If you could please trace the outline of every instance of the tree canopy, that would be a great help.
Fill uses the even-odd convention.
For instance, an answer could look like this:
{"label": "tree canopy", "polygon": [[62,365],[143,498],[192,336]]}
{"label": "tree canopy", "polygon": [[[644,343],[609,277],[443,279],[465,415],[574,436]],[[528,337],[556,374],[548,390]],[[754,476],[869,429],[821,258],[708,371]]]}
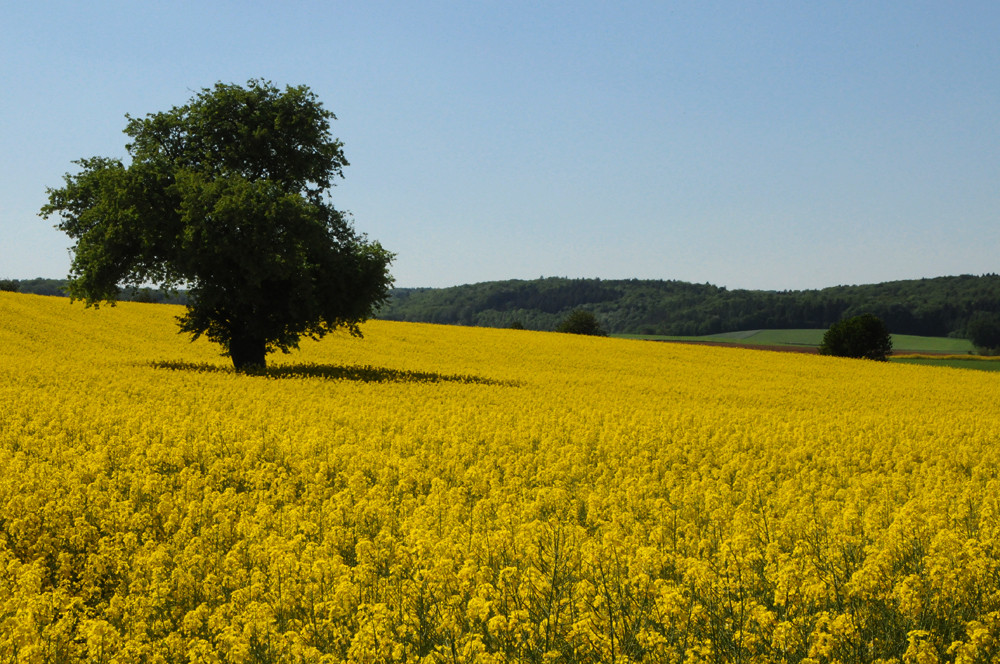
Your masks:
{"label": "tree canopy", "polygon": [[354,231],[348,214],[336,209],[329,198],[331,189],[347,164],[340,141],[330,135],[330,121],[336,118],[306,86],[279,88],[267,81],[252,80],[245,86],[219,83],[200,92],[185,105],[137,119],[126,114],[129,162],[100,156],[77,161],[81,172],[66,175],[63,188],[48,189],[49,201],[41,210],[42,217],[59,216],[57,227],[75,240],[69,284],[70,295],[92,306],[116,300],[122,287],[156,283],[163,289],[188,288],[187,312],[179,320],[182,331],[218,342],[239,370],[265,366],[266,354],[296,348],[302,335],[318,338],[339,327],[360,336],[359,326],[387,299],[392,282],[388,269],[393,254]]}
{"label": "tree canopy", "polygon": [[822,354],[853,358],[887,361],[892,352],[892,342],[890,333],[882,320],[871,314],[864,314],[845,319],[831,326],[824,336],[818,351]]}
{"label": "tree canopy", "polygon": [[989,312],[975,312],[967,327],[967,336],[979,351],[992,354],[1000,351],[1000,315]]}
{"label": "tree canopy", "polygon": [[556,332],[598,336],[607,336],[607,332],[603,330],[594,314],[592,312],[582,309],[577,309],[570,313],[562,323],[557,327]]}

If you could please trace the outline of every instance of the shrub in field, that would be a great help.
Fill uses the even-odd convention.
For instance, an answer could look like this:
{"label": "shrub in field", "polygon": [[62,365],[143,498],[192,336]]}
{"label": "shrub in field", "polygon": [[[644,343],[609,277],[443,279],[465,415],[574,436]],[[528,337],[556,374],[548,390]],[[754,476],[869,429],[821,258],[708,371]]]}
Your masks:
{"label": "shrub in field", "polygon": [[892,340],[889,332],[882,320],[870,313],[843,320],[835,324],[825,333],[819,350],[821,354],[853,358],[887,361],[892,352]]}
{"label": "shrub in field", "polygon": [[967,336],[980,353],[987,354],[994,354],[1000,351],[1000,315],[986,312],[976,312],[972,317],[967,327]]}
{"label": "shrub in field", "polygon": [[598,336],[607,336],[607,334],[600,325],[593,313],[582,309],[577,309],[569,314],[556,329],[557,332]]}

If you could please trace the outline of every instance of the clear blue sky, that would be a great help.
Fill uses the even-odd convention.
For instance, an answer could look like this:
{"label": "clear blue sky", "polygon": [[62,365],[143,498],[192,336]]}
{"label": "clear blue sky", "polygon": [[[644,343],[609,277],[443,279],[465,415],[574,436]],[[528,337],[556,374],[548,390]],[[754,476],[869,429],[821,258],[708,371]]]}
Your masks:
{"label": "clear blue sky", "polygon": [[65,277],[69,267],[69,239],[36,215],[50,186],[58,186],[76,158],[125,155],[124,117],[166,110],[218,81],[245,83],[250,77],[310,87],[339,119],[333,126],[351,164],[334,193],[335,204],[354,213],[356,227],[398,254],[392,270],[399,286],[438,286],[540,276],[676,279],[738,288],[797,289],[1000,270],[1000,2],[315,2],[59,2],[14,0],[4,4],[0,35],[0,278]]}

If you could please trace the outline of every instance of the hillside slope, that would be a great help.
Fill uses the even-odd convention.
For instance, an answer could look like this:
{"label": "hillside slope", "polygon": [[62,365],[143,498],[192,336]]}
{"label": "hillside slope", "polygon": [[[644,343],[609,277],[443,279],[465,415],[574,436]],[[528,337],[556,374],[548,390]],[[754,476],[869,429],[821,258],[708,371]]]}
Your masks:
{"label": "hillside slope", "polygon": [[515,280],[491,282],[437,289],[396,289],[390,302],[379,312],[382,319],[496,327],[507,327],[517,320],[528,329],[551,330],[576,307],[593,311],[605,329],[612,333],[679,335],[699,335],[755,329],[826,328],[843,317],[869,312],[881,317],[893,333],[927,336],[963,336],[966,323],[975,311],[1000,312],[1000,276],[994,274],[979,276],[969,275],[799,291],[730,290],[719,286],[672,281],[547,278],[527,281]]}
{"label": "hillside slope", "polygon": [[[975,312],[1000,313],[1000,275],[990,274],[979,276],[967,275],[797,291],[728,290],[724,287],[678,281],[549,278],[487,282],[444,288],[397,288],[377,317],[388,320],[488,327],[508,327],[516,321],[529,330],[553,330],[575,308],[594,311],[605,330],[617,334],[672,335],[702,335],[762,329],[825,329],[843,317],[872,312],[884,320],[893,334],[964,337],[966,324]],[[24,293],[64,295],[65,280],[35,279],[31,280],[0,280],[0,291],[14,288]],[[165,294],[153,288],[121,293],[120,299],[185,304],[187,293]]]}
{"label": "hillside slope", "polygon": [[1000,385],[990,374],[822,357],[510,330],[370,321],[362,339],[336,333],[277,359],[265,375],[238,375],[210,343],[176,334],[175,306],[130,303],[93,310],[64,298],[0,293],[0,661],[7,662],[467,662],[657,662],[714,661],[784,664],[807,661],[997,661],[1000,599],[1000,421],[995,414]]}

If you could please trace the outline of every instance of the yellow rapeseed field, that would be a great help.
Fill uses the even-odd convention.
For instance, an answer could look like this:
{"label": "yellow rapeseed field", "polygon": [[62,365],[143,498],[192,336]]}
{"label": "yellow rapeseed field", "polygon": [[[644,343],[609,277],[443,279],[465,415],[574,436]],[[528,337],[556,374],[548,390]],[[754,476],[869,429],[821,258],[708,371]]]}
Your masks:
{"label": "yellow rapeseed field", "polygon": [[920,662],[994,662],[1000,657],[1000,376],[988,373],[788,354],[515,331],[370,321],[363,339],[335,335],[273,360],[267,376],[236,376],[214,346],[176,333],[176,306],[126,304],[92,310],[59,298],[0,293],[0,662]]}

